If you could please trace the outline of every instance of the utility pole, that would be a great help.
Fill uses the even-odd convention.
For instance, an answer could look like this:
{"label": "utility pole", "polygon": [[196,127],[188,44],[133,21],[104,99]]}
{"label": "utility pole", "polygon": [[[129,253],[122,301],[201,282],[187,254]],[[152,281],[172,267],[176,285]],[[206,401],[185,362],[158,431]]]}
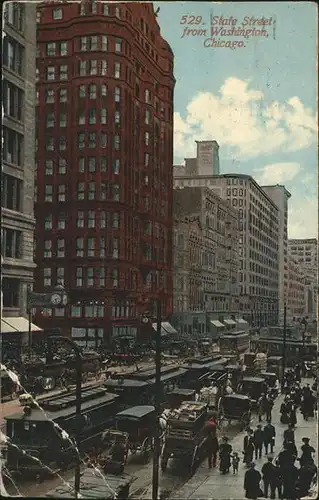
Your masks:
{"label": "utility pole", "polygon": [[157,316],[156,321],[157,325],[156,342],[156,346],[155,363],[156,367],[155,384],[155,405],[156,421],[154,439],[153,470],[152,491],[152,500],[158,500],[159,478],[159,470],[160,448],[160,431],[159,420],[161,409],[161,326],[162,320],[161,301],[159,298],[156,302],[156,312]]}
{"label": "utility pole", "polygon": [[284,379],[286,364],[286,336],[287,332],[286,323],[286,316],[287,312],[286,303],[285,301],[284,306],[283,326],[283,343],[282,362],[282,390],[284,386]]}

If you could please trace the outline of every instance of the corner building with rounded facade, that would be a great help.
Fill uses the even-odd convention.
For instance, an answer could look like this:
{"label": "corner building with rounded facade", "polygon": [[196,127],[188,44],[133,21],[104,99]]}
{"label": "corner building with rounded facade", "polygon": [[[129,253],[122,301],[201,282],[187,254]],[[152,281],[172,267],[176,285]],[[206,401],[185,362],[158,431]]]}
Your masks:
{"label": "corner building with rounded facade", "polygon": [[37,266],[35,292],[49,291],[62,280],[69,295],[69,304],[66,309],[58,308],[37,310],[36,321],[44,328],[58,327],[83,345],[97,345],[103,340],[107,345],[111,338],[121,335],[138,336],[143,334],[141,315],[145,309],[145,300],[162,299],[163,320],[172,315],[172,236],[173,94],[175,82],[173,74],[173,53],[167,42],[162,38],[152,3],[106,3],[90,1],[79,3],[55,3],[39,4],[37,16],[37,99],[36,246],[35,250]]}

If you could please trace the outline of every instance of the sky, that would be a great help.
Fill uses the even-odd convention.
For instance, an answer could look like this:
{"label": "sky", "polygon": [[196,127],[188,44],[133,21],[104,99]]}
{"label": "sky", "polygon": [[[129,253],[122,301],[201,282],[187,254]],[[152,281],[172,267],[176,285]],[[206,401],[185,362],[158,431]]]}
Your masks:
{"label": "sky", "polygon": [[316,3],[305,2],[154,2],[155,9],[159,7],[158,20],[162,34],[170,45],[175,55],[174,70],[176,80],[174,110],[174,165],[184,164],[184,157],[196,157],[195,140],[216,140],[219,145],[221,173],[240,173],[252,175],[261,185],[284,184],[290,193],[288,231],[289,238],[313,238],[318,236],[318,214],[317,85],[317,23],[318,15]]}

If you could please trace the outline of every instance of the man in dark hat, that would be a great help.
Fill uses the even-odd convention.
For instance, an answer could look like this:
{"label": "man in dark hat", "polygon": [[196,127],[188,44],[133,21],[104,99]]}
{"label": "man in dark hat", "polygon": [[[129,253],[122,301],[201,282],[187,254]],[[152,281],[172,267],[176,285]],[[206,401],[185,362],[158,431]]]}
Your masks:
{"label": "man in dark hat", "polygon": [[264,493],[261,491],[260,484],[261,476],[260,472],[255,469],[255,463],[251,462],[248,469],[245,474],[244,480],[245,498],[253,500],[258,500],[256,499]]}
{"label": "man in dark hat", "polygon": [[255,459],[259,458],[259,460],[262,456],[262,448],[264,440],[264,436],[261,424],[259,424],[258,423],[257,428],[254,433],[255,456]]}
{"label": "man in dark hat", "polygon": [[268,492],[269,486],[271,493],[271,499],[274,499],[276,495],[276,489],[278,489],[278,497],[281,498],[281,476],[279,468],[274,465],[272,455],[267,457],[268,460],[262,467],[261,471],[263,476],[264,487],[265,497],[268,498]]}
{"label": "man in dark hat", "polygon": [[300,461],[300,466],[302,466],[307,463],[312,462],[312,454],[315,453],[315,449],[309,444],[310,439],[306,437],[305,436],[302,440],[304,444],[301,447],[302,454],[299,461]]}
{"label": "man in dark hat", "polygon": [[219,448],[220,464],[220,470],[223,474],[228,473],[231,465],[231,458],[230,458],[232,450],[232,446],[228,443],[228,439],[225,435],[222,440],[222,443]]}
{"label": "man in dark hat", "polygon": [[270,446],[271,453],[273,453],[274,446],[275,442],[276,433],[275,428],[269,421],[264,427],[263,429],[264,443],[265,453],[267,456],[268,452],[268,447]]}
{"label": "man in dark hat", "polygon": [[246,436],[244,437],[243,448],[243,452],[244,456],[243,461],[248,466],[251,461],[252,463],[253,457],[253,455],[255,447],[254,443],[253,430],[248,428]]}
{"label": "man in dark hat", "polygon": [[217,455],[218,449],[219,451],[219,446],[218,439],[216,435],[216,427],[212,426],[207,426],[207,432],[208,434],[206,443],[207,445],[208,462],[208,466],[211,470],[212,467],[216,467]]}
{"label": "man in dark hat", "polygon": [[285,430],[283,436],[284,440],[283,443],[289,442],[295,442],[295,440],[294,427],[292,423],[289,423],[288,425],[288,429]]}

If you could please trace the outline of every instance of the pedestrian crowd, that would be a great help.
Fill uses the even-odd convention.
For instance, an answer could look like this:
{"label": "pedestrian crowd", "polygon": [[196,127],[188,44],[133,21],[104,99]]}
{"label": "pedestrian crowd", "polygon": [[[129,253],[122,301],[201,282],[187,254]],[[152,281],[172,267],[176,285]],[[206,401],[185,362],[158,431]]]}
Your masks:
{"label": "pedestrian crowd", "polygon": [[[309,491],[317,476],[317,467],[314,461],[315,450],[311,444],[309,437],[304,437],[301,444],[295,442],[295,428],[298,422],[298,409],[305,420],[315,417],[316,403],[316,398],[313,393],[316,381],[310,389],[310,383],[301,388],[301,367],[297,365],[294,370],[287,371],[283,386],[284,400],[280,408],[280,422],[287,425],[287,429],[284,431],[281,451],[275,457],[274,452],[276,441],[276,430],[272,422],[272,410],[274,403],[270,394],[261,394],[257,404],[259,422],[255,430],[248,427],[244,438],[242,463],[247,467],[244,478],[244,486],[246,499],[268,498],[269,492],[271,500],[277,498],[288,500],[298,500],[309,495]],[[208,468],[216,467],[218,454],[219,454],[219,469],[222,474],[232,473],[237,475],[241,459],[238,452],[233,451],[227,437],[223,437],[220,444],[217,437],[217,424],[216,419],[212,418],[209,424],[208,453]],[[258,471],[255,461],[262,459],[264,453],[266,460]],[[261,424],[265,416],[265,425]],[[299,461],[299,467],[295,466]]]}

